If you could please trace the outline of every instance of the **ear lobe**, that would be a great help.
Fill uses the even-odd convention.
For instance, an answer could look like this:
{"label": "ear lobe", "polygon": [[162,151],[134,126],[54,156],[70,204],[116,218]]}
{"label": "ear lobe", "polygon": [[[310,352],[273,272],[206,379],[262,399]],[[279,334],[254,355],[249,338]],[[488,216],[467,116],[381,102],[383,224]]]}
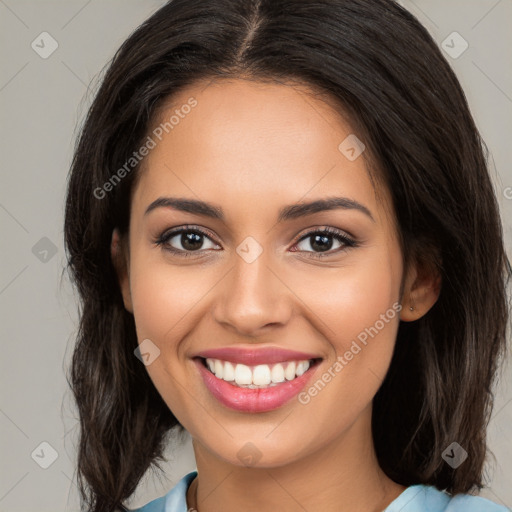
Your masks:
{"label": "ear lobe", "polygon": [[125,240],[121,238],[120,234],[117,228],[115,228],[112,233],[111,246],[111,259],[116,272],[125,308],[133,314],[133,310],[130,287],[129,274],[129,264],[128,249],[126,246]]}
{"label": "ear lobe", "polygon": [[414,321],[422,317],[431,309],[438,299],[441,289],[442,280],[438,270],[431,266],[422,264],[415,262],[411,267],[406,278],[402,300],[402,307],[400,319],[404,321]]}

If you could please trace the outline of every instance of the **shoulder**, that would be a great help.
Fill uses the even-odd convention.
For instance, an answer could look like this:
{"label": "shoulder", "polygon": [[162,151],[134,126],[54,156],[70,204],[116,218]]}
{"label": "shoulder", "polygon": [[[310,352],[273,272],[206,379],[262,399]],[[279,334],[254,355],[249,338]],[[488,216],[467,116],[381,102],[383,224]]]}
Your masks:
{"label": "shoulder", "polygon": [[409,487],[400,495],[386,508],[385,512],[511,512],[508,508],[481,497],[465,494],[460,494],[452,496],[431,486],[419,485],[415,485]]}
{"label": "shoulder", "polygon": [[154,500],[139,508],[128,511],[130,512],[187,512],[186,494],[189,486],[192,481],[197,475],[197,471],[195,470],[182,477],[170,491],[165,495]]}

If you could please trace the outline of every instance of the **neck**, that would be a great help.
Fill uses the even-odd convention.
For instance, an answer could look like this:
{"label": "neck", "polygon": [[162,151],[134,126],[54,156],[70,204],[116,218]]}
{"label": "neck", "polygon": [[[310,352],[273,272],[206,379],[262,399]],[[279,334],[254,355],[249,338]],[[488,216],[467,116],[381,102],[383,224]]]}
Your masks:
{"label": "neck", "polygon": [[325,512],[351,512],[355,510],[362,512],[381,512],[406,488],[390,480],[379,467],[371,438],[371,409],[361,415],[347,432],[308,454],[297,458],[288,464],[275,467],[263,466],[246,467],[230,464],[211,453],[197,439],[193,440],[198,476],[189,487],[187,494],[188,507],[199,512],[254,510],[279,510],[283,512],[295,512],[299,510],[321,510]]}

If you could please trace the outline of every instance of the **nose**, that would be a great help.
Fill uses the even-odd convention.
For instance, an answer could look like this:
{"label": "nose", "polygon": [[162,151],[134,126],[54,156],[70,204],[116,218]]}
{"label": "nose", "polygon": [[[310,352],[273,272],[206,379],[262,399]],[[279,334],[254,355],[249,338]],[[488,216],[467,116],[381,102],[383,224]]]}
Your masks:
{"label": "nose", "polygon": [[292,313],[292,293],[283,281],[278,277],[278,273],[270,267],[264,253],[250,264],[236,254],[233,267],[224,278],[222,284],[219,288],[213,309],[214,319],[225,328],[246,336],[256,336],[271,328],[282,327],[288,323]]}

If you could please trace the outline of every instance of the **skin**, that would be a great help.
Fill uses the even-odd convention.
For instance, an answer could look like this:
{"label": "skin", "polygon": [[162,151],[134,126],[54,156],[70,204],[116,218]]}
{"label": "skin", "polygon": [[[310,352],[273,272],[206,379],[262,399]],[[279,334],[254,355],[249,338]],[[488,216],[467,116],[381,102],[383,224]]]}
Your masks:
{"label": "skin", "polygon": [[[148,338],[160,349],[160,356],[145,368],[164,401],[191,435],[199,475],[187,491],[188,506],[201,512],[278,510],[287,512],[321,510],[325,512],[381,511],[406,488],[388,479],[377,463],[371,433],[371,403],[388,369],[400,321],[415,321],[430,309],[439,295],[439,279],[413,263],[405,274],[388,190],[379,189],[379,199],[367,174],[364,157],[349,161],[337,147],[354,130],[330,104],[304,87],[237,80],[198,83],[175,95],[162,117],[167,118],[192,96],[199,102],[145,157],[141,178],[133,194],[128,240],[121,239],[116,229],[112,236],[112,257],[117,269],[126,309],[134,314],[139,343]],[[242,413],[221,405],[204,385],[191,358],[200,351],[212,347],[280,347],[314,353],[323,358],[314,381],[327,371],[365,328],[371,326],[398,301],[404,306],[308,404],[302,404],[295,398],[276,410],[260,413]],[[282,206],[340,195],[357,201],[370,210],[373,220],[357,209],[335,209],[277,223],[278,211]],[[173,255],[153,242],[163,233],[190,223],[211,233],[188,258]],[[149,204],[160,196],[200,199],[223,208],[225,221],[163,207],[143,215]],[[320,260],[313,235],[328,226],[356,238],[357,247],[346,247],[332,237],[332,248]],[[259,242],[264,252],[249,264],[235,250],[249,235]],[[246,466],[236,454],[250,441],[261,454],[253,466]],[[178,235],[167,243],[185,252]]]}

